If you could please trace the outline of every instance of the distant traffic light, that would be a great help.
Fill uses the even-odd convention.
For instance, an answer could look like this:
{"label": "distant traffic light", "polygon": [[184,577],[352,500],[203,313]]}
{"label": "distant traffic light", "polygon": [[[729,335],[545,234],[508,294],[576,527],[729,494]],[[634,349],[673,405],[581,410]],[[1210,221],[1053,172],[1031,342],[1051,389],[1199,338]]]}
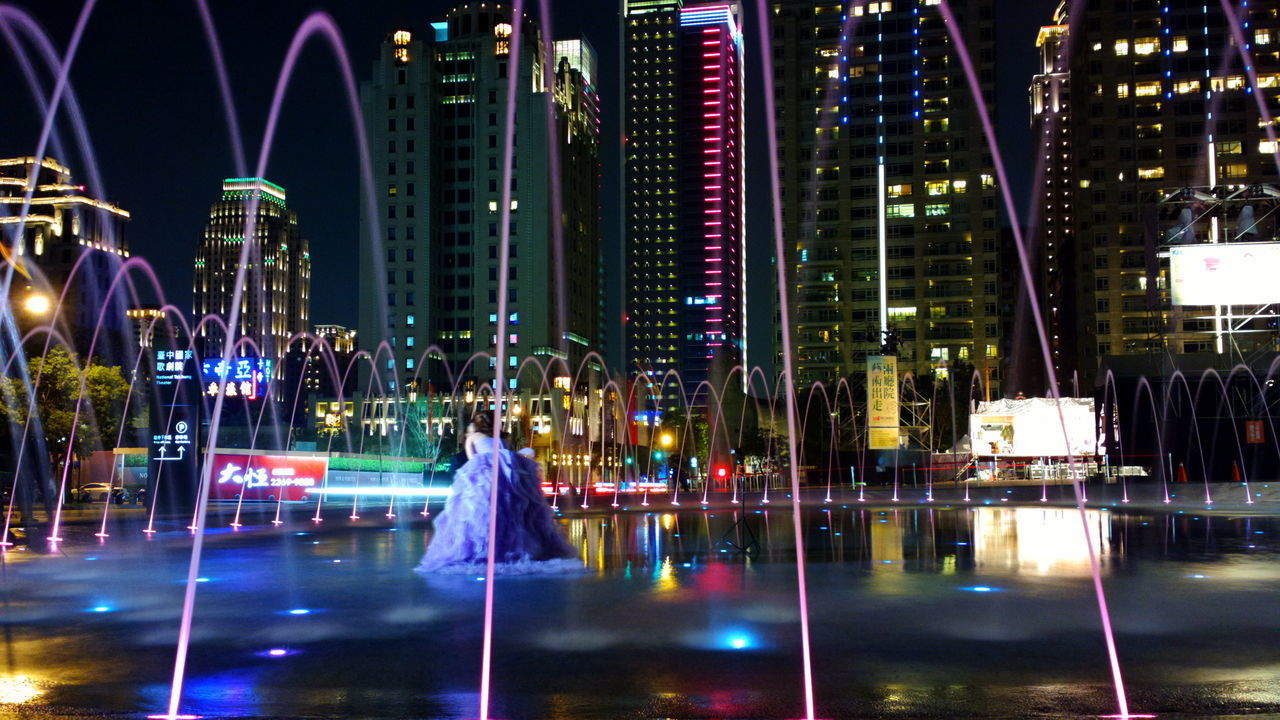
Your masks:
{"label": "distant traffic light", "polygon": [[658,461],[662,461],[665,456],[664,451],[658,450],[653,452],[653,458]]}
{"label": "distant traffic light", "polygon": [[625,459],[625,463],[628,465],[632,465],[634,462],[634,458],[628,455]]}

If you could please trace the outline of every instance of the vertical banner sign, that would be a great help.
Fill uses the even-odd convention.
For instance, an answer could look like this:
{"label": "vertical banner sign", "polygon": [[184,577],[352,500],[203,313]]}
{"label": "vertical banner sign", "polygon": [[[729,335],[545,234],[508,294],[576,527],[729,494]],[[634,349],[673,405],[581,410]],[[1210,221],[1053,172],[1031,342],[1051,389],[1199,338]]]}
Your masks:
{"label": "vertical banner sign", "polygon": [[867,373],[869,449],[878,450],[896,449],[899,444],[899,398],[896,356],[868,356],[868,369]]}
{"label": "vertical banner sign", "polygon": [[196,361],[192,350],[155,350],[153,390],[156,396],[150,414],[150,437],[148,461],[148,490],[155,499],[158,482],[163,485],[161,492],[167,505],[183,507],[193,504],[198,484],[199,452],[200,392],[197,383]]}

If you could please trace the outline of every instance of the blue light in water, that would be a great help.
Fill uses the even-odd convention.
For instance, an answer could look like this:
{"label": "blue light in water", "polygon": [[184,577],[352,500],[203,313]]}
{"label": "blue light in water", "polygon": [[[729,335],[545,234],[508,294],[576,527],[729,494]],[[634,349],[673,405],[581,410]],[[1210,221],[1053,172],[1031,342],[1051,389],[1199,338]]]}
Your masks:
{"label": "blue light in water", "polygon": [[884,560],[883,559],[882,564],[891,564],[894,562],[891,560]]}
{"label": "blue light in water", "polygon": [[970,544],[967,542],[963,541],[959,541],[955,543],[958,546],[967,546]]}
{"label": "blue light in water", "polygon": [[312,611],[306,608],[295,608],[287,611],[289,615],[299,616],[304,615],[310,614]]}
{"label": "blue light in water", "polygon": [[970,592],[982,593],[1001,592],[1000,588],[988,586],[969,586],[959,588],[959,589]]}
{"label": "blue light in water", "polygon": [[279,658],[294,655],[298,653],[298,651],[285,648],[276,647],[255,654],[260,657],[275,658]]}
{"label": "blue light in water", "polygon": [[98,560],[98,557],[94,556],[95,557],[86,557],[85,560],[88,561],[94,561]]}
{"label": "blue light in water", "polygon": [[311,534],[308,532],[295,532],[294,534],[297,536],[306,536]]}
{"label": "blue light in water", "polygon": [[740,631],[735,631],[725,634],[722,640],[723,644],[727,649],[738,650],[750,649],[756,645],[755,639],[750,634]]}
{"label": "blue light in water", "polygon": [[206,583],[211,581],[211,579],[207,577],[200,577],[196,579],[197,584],[198,583]]}
{"label": "blue light in water", "polygon": [[1207,579],[1208,576],[1201,574],[1192,574],[1187,576],[1188,578],[1197,579]]}
{"label": "blue light in water", "polygon": [[112,611],[114,609],[110,606],[104,605],[99,605],[91,608],[90,612],[100,613],[104,613]]}

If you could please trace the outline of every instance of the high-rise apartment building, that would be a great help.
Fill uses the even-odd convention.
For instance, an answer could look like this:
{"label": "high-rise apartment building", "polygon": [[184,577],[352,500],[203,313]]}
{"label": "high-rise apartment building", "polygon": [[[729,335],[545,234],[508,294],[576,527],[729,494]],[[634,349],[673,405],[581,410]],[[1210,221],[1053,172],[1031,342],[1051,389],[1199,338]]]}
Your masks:
{"label": "high-rise apartment building", "polygon": [[[1221,308],[1171,305],[1168,251],[1170,245],[1274,238],[1274,222],[1261,223],[1277,181],[1276,148],[1257,104],[1262,101],[1273,115],[1280,109],[1280,4],[1274,0],[1251,0],[1238,6],[1241,33],[1253,63],[1247,71],[1222,5],[1165,0],[1092,0],[1073,23],[1064,3],[1039,35],[1043,67],[1032,86],[1033,127],[1045,172],[1036,191],[1044,219],[1037,231],[1046,282],[1043,299],[1061,382],[1089,384],[1104,356],[1230,352],[1224,344],[1275,350],[1274,320],[1248,317],[1249,309],[1236,307],[1229,344]],[[1249,70],[1257,75],[1256,92],[1249,80]]]}
{"label": "high-rise apartment building", "polygon": [[[492,364],[476,353],[496,353],[499,274],[506,273],[508,283],[508,376],[514,388],[520,380],[510,371],[532,356],[544,365],[560,357],[576,369],[587,353],[600,347],[603,318],[599,206],[600,139],[595,53],[584,39],[547,43],[534,22],[523,17],[519,53],[513,52],[510,8],[490,3],[465,3],[423,30],[401,29],[388,36],[361,95],[374,165],[378,237],[372,237],[367,215],[362,220],[359,336],[363,348],[376,356],[383,391],[399,392],[413,382],[448,389],[453,383],[492,377]],[[509,208],[501,208],[503,139],[508,82],[517,82]],[[501,212],[510,209],[510,265],[498,267]],[[559,216],[552,205],[558,194]]]}
{"label": "high-rise apartment building", "polygon": [[[993,165],[957,47],[944,24],[936,0],[820,1],[779,0],[773,3],[774,94],[776,99],[784,232],[797,382],[803,386],[863,373],[866,355],[878,354],[886,331],[897,340],[898,368],[922,375],[961,365],[975,367],[998,387],[1004,324],[1011,298],[1001,279],[1001,246]],[[984,2],[950,3],[975,68],[988,111],[994,113],[994,5]]]}
{"label": "high-rise apartment building", "polygon": [[[231,178],[223,181],[221,198],[214,202],[196,255],[194,279],[194,311],[197,321],[210,313],[230,322],[236,284],[246,242],[250,243],[240,302],[240,313],[234,335],[236,341],[246,337],[256,345],[256,350],[244,343],[233,354],[239,357],[257,357],[274,362],[278,368],[289,348],[290,337],[310,329],[311,266],[308,243],[300,234],[297,213],[288,208],[285,188],[261,178]],[[223,354],[226,337],[219,324],[206,322],[198,336],[201,349],[206,358]],[[250,210],[256,205],[252,238],[246,238]]]}
{"label": "high-rise apartment building", "polygon": [[624,8],[626,281],[626,346],[628,370],[659,380],[670,370],[678,371],[688,389],[711,377],[715,361],[730,367],[745,362],[745,298],[743,290],[745,251],[743,180],[743,43],[740,27],[742,15],[739,3],[685,5],[681,0],[626,0]]}
{"label": "high-rise apartment building", "polygon": [[[9,302],[22,329],[55,321],[55,327],[82,352],[86,352],[100,323],[102,330],[94,347],[95,355],[110,357],[112,362],[120,362],[137,351],[129,340],[125,283],[112,293],[110,287],[129,251],[124,229],[131,214],[114,205],[87,195],[85,187],[74,183],[71,171],[52,158],[19,157],[0,160],[0,227],[8,255],[3,270],[13,272]],[[21,205],[28,190],[33,196],[24,219]],[[14,237],[21,221],[21,237]],[[30,187],[33,170],[35,188]]]}

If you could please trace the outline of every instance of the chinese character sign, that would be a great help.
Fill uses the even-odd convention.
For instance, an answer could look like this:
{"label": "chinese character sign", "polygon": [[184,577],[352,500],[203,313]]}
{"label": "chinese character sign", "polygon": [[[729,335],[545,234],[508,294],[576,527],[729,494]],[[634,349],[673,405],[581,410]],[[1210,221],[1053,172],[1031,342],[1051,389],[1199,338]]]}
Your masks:
{"label": "chinese character sign", "polygon": [[176,383],[192,379],[194,375],[194,368],[189,368],[189,364],[194,360],[194,353],[190,350],[157,350],[155,354],[155,385],[160,386],[171,386]]}
{"label": "chinese character sign", "polygon": [[272,380],[272,360],[258,358],[233,358],[230,363],[217,359],[205,360],[202,367],[202,375],[206,395],[216,396],[225,383],[225,397],[236,397],[255,400],[264,395],[266,386]]}
{"label": "chinese character sign", "polygon": [[1264,422],[1260,420],[1250,420],[1245,422],[1246,434],[1246,443],[1251,444],[1261,444],[1265,442]]}
{"label": "chinese character sign", "polygon": [[213,461],[210,494],[210,500],[237,500],[242,494],[244,500],[285,501],[295,502],[308,500],[317,489],[323,486],[328,460],[323,457],[217,453]]}
{"label": "chinese character sign", "polygon": [[899,394],[896,356],[869,356],[867,376],[869,449],[893,449],[898,446],[899,424]]}

